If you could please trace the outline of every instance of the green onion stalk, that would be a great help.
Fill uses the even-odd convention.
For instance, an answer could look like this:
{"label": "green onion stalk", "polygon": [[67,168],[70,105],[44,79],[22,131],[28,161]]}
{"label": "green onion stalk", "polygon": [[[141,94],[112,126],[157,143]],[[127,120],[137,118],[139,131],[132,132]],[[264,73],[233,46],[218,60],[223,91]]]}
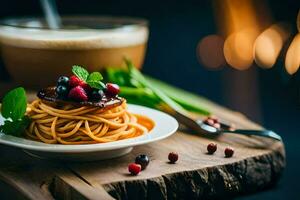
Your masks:
{"label": "green onion stalk", "polygon": [[131,103],[145,106],[157,109],[167,108],[168,106],[177,110],[185,110],[207,116],[211,113],[206,109],[199,102],[200,97],[194,94],[190,93],[148,76],[143,75],[141,72],[134,67],[131,61],[125,59],[127,69],[122,69],[113,67],[107,68],[105,77],[107,82],[112,82],[118,84],[120,87],[120,96],[121,96],[127,99],[128,103]]}

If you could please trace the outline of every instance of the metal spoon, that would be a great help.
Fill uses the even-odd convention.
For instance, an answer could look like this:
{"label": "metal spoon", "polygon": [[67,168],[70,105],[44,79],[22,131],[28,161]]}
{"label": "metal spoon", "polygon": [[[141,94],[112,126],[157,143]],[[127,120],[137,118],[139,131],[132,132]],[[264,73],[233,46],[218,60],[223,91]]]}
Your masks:
{"label": "metal spoon", "polygon": [[220,128],[216,128],[212,126],[205,123],[201,120],[195,120],[191,118],[185,113],[178,111],[173,110],[176,112],[172,114],[174,115],[174,117],[181,123],[185,125],[193,130],[198,131],[205,134],[212,135],[218,135],[226,133],[230,133],[246,135],[253,135],[270,138],[281,141],[282,140],[281,136],[270,130],[256,130],[238,129],[232,130],[230,126],[226,124],[222,123],[220,123]]}
{"label": "metal spoon", "polygon": [[[186,126],[191,129],[196,131],[210,135],[219,135],[225,133],[232,133],[246,135],[255,135],[259,136],[266,137],[278,140],[282,140],[280,136],[274,132],[269,130],[247,130],[241,129],[235,130],[231,130],[229,125],[223,124],[219,124],[221,125],[220,129],[218,129],[214,127],[204,123],[203,121],[199,120],[195,120],[189,117],[189,115],[185,109],[184,109],[178,104],[174,101],[168,96],[158,89],[154,87],[149,83],[145,84],[152,90],[153,90],[158,97],[168,105],[168,109],[164,110],[175,117],[178,121]],[[148,82],[145,79],[141,78],[144,82]]]}
{"label": "metal spoon", "polygon": [[203,132],[205,132],[211,134],[233,133],[237,134],[248,135],[254,135],[271,138],[281,141],[282,140],[281,136],[270,130],[254,130],[240,129],[236,129],[232,130],[228,125],[221,123],[221,128],[219,129],[209,125],[200,120],[198,120],[195,122],[199,125]]}

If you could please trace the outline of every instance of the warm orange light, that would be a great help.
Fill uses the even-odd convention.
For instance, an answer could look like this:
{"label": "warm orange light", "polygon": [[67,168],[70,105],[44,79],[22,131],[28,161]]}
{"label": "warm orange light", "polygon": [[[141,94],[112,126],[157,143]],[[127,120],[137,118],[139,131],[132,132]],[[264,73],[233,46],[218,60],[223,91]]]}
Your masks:
{"label": "warm orange light", "polygon": [[239,31],[232,34],[227,38],[224,44],[224,55],[226,60],[228,64],[235,68],[239,70],[244,70],[248,68],[252,65],[253,58],[252,55],[253,49],[253,45],[255,38],[256,35],[255,30],[248,29],[248,30]]}
{"label": "warm orange light", "polygon": [[300,33],[298,33],[294,38],[288,49],[286,56],[285,62],[285,66],[288,73],[292,75],[293,74],[299,69],[300,63]]}
{"label": "warm orange light", "polygon": [[204,37],[199,43],[197,47],[197,56],[200,62],[206,67],[210,69],[218,69],[225,65],[225,61],[224,57],[223,52],[224,39],[221,37],[217,35],[211,35]]}
{"label": "warm orange light", "polygon": [[255,61],[258,65],[264,68],[270,68],[275,64],[277,59],[284,44],[287,40],[291,34],[289,25],[280,23],[282,24],[275,24],[268,28],[258,36],[255,42],[254,47],[253,53]]}
{"label": "warm orange light", "polygon": [[214,6],[216,13],[216,18],[220,33],[222,33],[225,39],[224,48],[224,55],[227,63],[236,69],[243,70],[248,68],[252,65],[253,61],[253,47],[255,40],[261,31],[269,22],[268,10],[266,9],[264,13],[261,8],[265,8],[264,1],[257,4],[257,2],[253,0],[217,0]]}

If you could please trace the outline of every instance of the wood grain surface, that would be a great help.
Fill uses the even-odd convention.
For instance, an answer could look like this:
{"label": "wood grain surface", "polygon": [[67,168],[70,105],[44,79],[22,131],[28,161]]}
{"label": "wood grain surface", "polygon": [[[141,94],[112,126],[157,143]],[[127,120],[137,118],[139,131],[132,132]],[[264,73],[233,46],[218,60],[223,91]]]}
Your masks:
{"label": "wood grain surface", "polygon": [[[227,198],[259,191],[276,184],[285,166],[285,155],[283,143],[269,139],[228,134],[215,138],[209,138],[192,132],[180,126],[180,130],[170,137],[164,140],[150,144],[135,147],[132,152],[125,156],[109,160],[95,162],[75,163],[50,160],[42,160],[28,156],[22,150],[4,146],[0,146],[0,154],[2,158],[0,162],[0,197],[11,198],[15,195],[27,199],[200,199],[210,199]],[[260,129],[260,126],[252,122],[240,113],[234,112],[201,98],[199,101],[225,122],[234,122],[238,128],[247,128]],[[149,166],[137,176],[130,176],[127,170],[128,164],[139,154],[148,154],[151,160]],[[218,143],[218,151],[213,155],[207,155],[206,150],[206,145],[212,141]],[[170,151],[176,151],[179,155],[179,161],[175,164],[168,163],[167,156]],[[229,146],[235,149],[234,157],[224,158],[224,149]],[[8,194],[2,191],[5,187],[16,192]]]}

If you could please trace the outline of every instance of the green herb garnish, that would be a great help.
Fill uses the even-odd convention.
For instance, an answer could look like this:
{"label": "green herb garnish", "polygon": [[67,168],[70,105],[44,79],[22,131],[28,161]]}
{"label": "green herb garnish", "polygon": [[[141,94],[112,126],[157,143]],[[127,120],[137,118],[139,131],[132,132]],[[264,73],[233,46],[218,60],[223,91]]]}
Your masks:
{"label": "green herb garnish", "polygon": [[28,125],[30,121],[28,117],[25,114],[27,106],[27,102],[26,93],[24,89],[25,88],[20,87],[15,89],[14,89],[7,93],[3,99],[1,107],[1,114],[4,119],[4,124],[0,126],[0,131],[6,134],[14,135],[17,136],[21,134],[25,129]]}
{"label": "green herb garnish", "polygon": [[13,120],[17,120],[23,117],[26,111],[27,103],[26,94],[24,88],[20,88],[17,88],[7,93],[3,99],[2,105],[1,108],[1,112],[2,116],[6,118],[10,118]]}
{"label": "green herb garnish", "polygon": [[30,122],[30,119],[26,116],[24,116],[24,117],[18,120],[13,121],[5,120],[3,125],[0,126],[0,132],[2,132],[6,134],[17,136],[20,136],[28,126]]}
{"label": "green herb garnish", "polygon": [[93,88],[99,89],[103,89],[105,86],[105,84],[100,81],[103,79],[103,78],[101,74],[102,73],[96,72],[94,72],[90,74],[89,75],[86,81],[88,85],[89,85]]}
{"label": "green herb garnish", "polygon": [[89,72],[84,68],[80,66],[76,65],[75,64],[72,68],[72,72],[80,79],[84,81],[86,81],[89,75]]}
{"label": "green herb garnish", "polygon": [[103,80],[103,77],[100,72],[92,72],[90,75],[89,72],[87,70],[80,66],[76,65],[75,64],[72,68],[72,72],[80,79],[84,81],[91,87],[97,89],[103,89],[105,88],[105,84],[100,80]]}

